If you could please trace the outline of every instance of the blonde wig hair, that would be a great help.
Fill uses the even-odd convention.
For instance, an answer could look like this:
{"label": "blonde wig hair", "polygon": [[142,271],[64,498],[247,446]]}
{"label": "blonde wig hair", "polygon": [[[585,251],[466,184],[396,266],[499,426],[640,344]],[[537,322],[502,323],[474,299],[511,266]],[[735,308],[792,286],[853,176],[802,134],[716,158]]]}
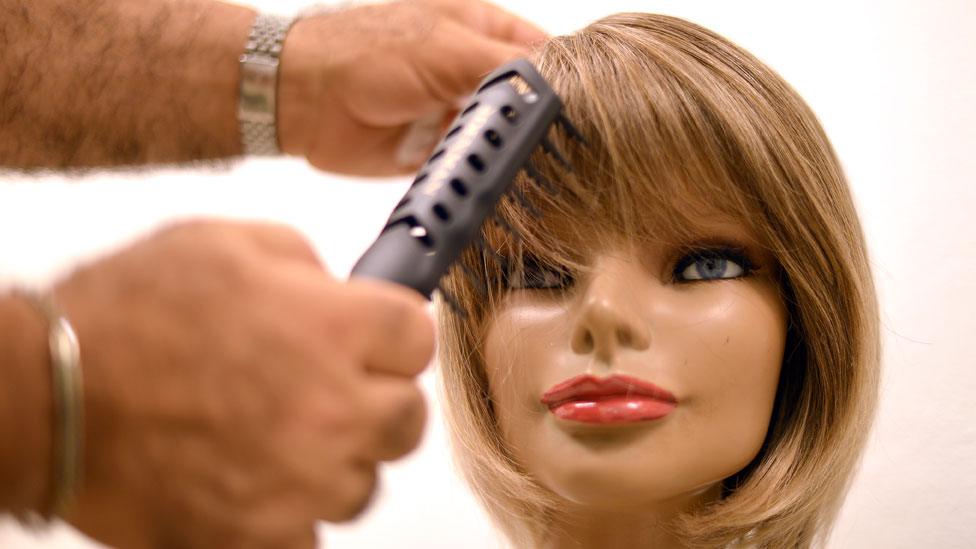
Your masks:
{"label": "blonde wig hair", "polygon": [[[700,26],[673,17],[628,13],[607,17],[574,34],[553,38],[536,54],[535,63],[564,100],[568,114],[590,141],[585,149],[565,140],[559,141],[578,169],[568,174],[538,152],[533,159],[560,189],[552,195],[522,176],[514,183],[543,215],[537,220],[515,201],[501,204],[499,215],[521,235],[519,239],[486,224],[484,251],[470,251],[463,257],[464,269],[455,269],[445,283],[467,316],[439,307],[441,374],[448,418],[459,466],[495,521],[517,547],[539,546],[559,525],[559,502],[513,459],[498,429],[484,366],[481,342],[503,291],[504,264],[518,263],[523,253],[563,269],[586,269],[578,251],[588,242],[617,235],[638,242],[685,234],[695,221],[694,204],[707,205],[747,226],[779,261],[781,293],[791,316],[781,377],[766,440],[754,462],[724,482],[723,498],[679,517],[672,526],[690,546],[806,547],[823,541],[843,499],[865,443],[875,407],[879,361],[877,305],[862,233],[845,177],[820,124],[799,96],[774,72],[744,50]],[[487,283],[487,293],[471,276],[473,272]]]}

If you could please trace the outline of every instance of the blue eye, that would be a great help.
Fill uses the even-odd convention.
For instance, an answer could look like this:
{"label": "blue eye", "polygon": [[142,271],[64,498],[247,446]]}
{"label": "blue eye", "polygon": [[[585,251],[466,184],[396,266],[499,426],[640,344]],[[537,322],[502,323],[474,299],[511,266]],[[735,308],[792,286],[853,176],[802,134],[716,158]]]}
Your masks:
{"label": "blue eye", "polygon": [[675,278],[679,281],[704,281],[739,278],[750,274],[754,268],[752,264],[741,250],[725,247],[712,249],[698,250],[688,254],[679,261],[675,268]]}

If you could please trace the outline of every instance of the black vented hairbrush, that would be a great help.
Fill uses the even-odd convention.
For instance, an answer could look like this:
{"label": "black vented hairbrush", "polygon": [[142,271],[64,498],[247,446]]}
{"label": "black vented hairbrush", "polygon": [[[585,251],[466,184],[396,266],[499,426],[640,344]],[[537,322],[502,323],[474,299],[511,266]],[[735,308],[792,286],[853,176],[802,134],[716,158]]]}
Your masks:
{"label": "black vented hairbrush", "polygon": [[[531,179],[551,193],[558,191],[527,159],[539,145],[567,169],[573,169],[565,157],[546,137],[553,123],[568,136],[584,144],[584,138],[562,114],[563,103],[528,60],[519,59],[502,66],[486,77],[465,108],[461,111],[388,220],[381,234],[353,268],[352,276],[377,278],[398,283],[414,289],[429,298],[464,249],[477,240],[483,221],[493,214],[497,203],[508,190],[517,173],[524,168]],[[442,291],[446,301],[459,312],[452,297]]]}

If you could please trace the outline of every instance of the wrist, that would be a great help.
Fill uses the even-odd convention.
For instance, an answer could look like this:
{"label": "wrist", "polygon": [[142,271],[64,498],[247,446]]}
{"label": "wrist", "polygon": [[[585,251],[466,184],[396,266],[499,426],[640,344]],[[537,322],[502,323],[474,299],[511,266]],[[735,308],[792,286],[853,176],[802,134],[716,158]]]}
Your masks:
{"label": "wrist", "polygon": [[344,3],[338,5],[313,7],[300,12],[285,39],[281,55],[278,96],[277,117],[279,142],[283,153],[296,156],[307,157],[317,138],[316,134],[325,122],[322,118],[323,113],[328,114],[328,123],[334,126],[338,99],[328,95],[327,83],[336,82],[335,61],[343,55],[335,49],[335,37],[339,35],[337,13],[345,9]]}
{"label": "wrist", "polygon": [[47,328],[43,319],[34,306],[24,297],[4,294],[0,299],[0,399],[0,473],[0,510],[20,515],[42,512],[48,508],[51,488],[51,463],[53,444],[52,436],[53,430],[52,381],[48,351]]}
{"label": "wrist", "polygon": [[313,45],[309,43],[307,32],[312,22],[310,19],[300,19],[294,23],[284,42],[281,58],[279,81],[277,113],[278,137],[282,152],[287,155],[306,156],[312,139],[312,129],[318,125],[316,109],[312,108],[313,98],[319,96],[321,79],[316,77],[316,71],[322,68],[315,68]]}

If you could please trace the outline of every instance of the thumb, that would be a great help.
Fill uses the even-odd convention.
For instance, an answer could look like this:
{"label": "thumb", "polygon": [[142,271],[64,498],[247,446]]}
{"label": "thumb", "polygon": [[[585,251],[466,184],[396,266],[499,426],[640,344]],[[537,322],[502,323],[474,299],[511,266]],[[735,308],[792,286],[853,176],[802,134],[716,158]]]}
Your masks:
{"label": "thumb", "polygon": [[454,50],[454,55],[445,56],[441,61],[445,74],[443,75],[444,91],[450,98],[450,104],[455,107],[458,102],[472,93],[483,78],[499,66],[511,60],[529,55],[529,50],[524,47],[483,35],[469,32],[452,34],[459,39],[447,47]]}
{"label": "thumb", "polygon": [[548,34],[536,25],[484,0],[466,0],[462,2],[456,2],[429,0],[437,4],[440,10],[444,13],[480,34],[505,42],[530,47],[538,44],[549,38]]}
{"label": "thumb", "polygon": [[[527,57],[531,51],[527,48],[503,41],[488,37],[478,37],[477,42],[482,42],[479,45],[482,50],[482,57],[483,61],[480,72],[472,75],[479,81],[496,68],[505,63],[521,57]],[[472,65],[472,72],[476,69]]]}
{"label": "thumb", "polygon": [[318,541],[314,525],[310,527],[302,529],[302,531],[286,539],[282,539],[268,546],[283,549],[315,549],[325,547],[325,543]]}

